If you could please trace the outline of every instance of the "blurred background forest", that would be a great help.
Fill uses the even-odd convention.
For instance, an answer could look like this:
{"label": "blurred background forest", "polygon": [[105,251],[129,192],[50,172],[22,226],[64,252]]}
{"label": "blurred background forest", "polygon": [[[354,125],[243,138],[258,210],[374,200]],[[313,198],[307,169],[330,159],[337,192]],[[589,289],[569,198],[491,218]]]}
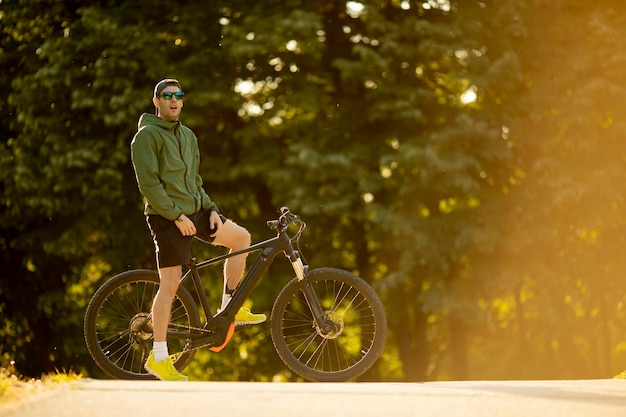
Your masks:
{"label": "blurred background forest", "polygon": [[[622,0],[587,2],[572,0],[366,0],[358,1],[280,0],[144,1],[0,0],[0,366],[13,362],[20,373],[33,376],[56,369],[73,370],[95,378],[102,376],[88,355],[81,333],[85,307],[96,288],[111,275],[133,268],[154,267],[153,251],[129,157],[129,145],[141,112],[152,112],[151,96],[154,83],[165,77],[179,78],[186,93],[182,121],[199,136],[206,189],[224,213],[249,229],[257,241],[272,235],[264,224],[285,204],[308,222],[303,251],[311,265],[347,268],[372,283],[386,305],[390,332],[383,358],[363,379],[387,381],[606,378],[626,369],[626,209],[626,71],[626,6]],[[273,350],[266,324],[239,333],[219,355],[201,351],[187,371],[192,378],[219,380],[295,380]],[[293,273],[280,261],[253,293],[254,310],[269,312],[275,295]],[[221,272],[215,269],[204,277],[216,302],[221,288]],[[217,254],[219,249],[197,246],[196,255]]]}

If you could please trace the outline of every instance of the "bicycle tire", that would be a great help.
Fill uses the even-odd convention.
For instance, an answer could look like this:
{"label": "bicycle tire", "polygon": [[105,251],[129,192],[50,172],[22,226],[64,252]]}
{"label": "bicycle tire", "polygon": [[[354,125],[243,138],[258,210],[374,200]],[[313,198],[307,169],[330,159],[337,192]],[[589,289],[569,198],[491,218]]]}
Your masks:
{"label": "bicycle tire", "polygon": [[[319,268],[309,271],[304,281],[292,280],[279,292],[272,309],[271,333],[274,346],[281,359],[293,372],[311,381],[334,382],[353,380],[371,368],[383,352],[387,330],[387,322],[383,305],[373,288],[362,279],[347,271],[333,268]],[[334,331],[325,333],[316,327],[313,316],[304,296],[302,289],[306,285],[311,285],[325,311],[325,315],[336,324]]]}
{"label": "bicycle tire", "polygon": [[[159,277],[157,271],[140,269],[124,272],[109,279],[95,292],[87,307],[84,322],[84,335],[88,351],[98,366],[106,373],[114,378],[123,379],[147,380],[156,379],[143,368],[152,343],[151,323],[146,317],[151,311],[152,301],[159,287]],[[198,307],[190,293],[184,287],[179,287],[172,306],[171,322],[183,326],[200,327]],[[181,339],[168,339],[169,353],[175,355],[174,366],[181,372],[193,358],[194,352],[181,353],[186,341]]]}

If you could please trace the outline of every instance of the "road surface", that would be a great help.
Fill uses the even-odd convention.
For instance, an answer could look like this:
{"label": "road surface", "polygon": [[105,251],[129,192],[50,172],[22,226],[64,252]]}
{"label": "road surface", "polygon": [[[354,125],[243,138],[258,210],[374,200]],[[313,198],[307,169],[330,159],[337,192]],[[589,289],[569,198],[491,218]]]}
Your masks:
{"label": "road surface", "polygon": [[493,381],[406,383],[263,383],[241,382],[145,382],[84,379],[0,408],[0,417],[140,417],[144,416],[209,417],[388,417],[420,416],[425,417],[626,417],[626,380],[534,381]]}

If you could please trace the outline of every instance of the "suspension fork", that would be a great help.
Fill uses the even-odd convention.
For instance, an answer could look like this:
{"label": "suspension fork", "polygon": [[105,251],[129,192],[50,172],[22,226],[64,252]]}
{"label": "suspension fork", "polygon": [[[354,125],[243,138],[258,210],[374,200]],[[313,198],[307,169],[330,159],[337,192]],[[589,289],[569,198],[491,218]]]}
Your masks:
{"label": "suspension fork", "polygon": [[308,272],[308,265],[304,265],[302,259],[296,251],[292,250],[290,254],[287,256],[293,268],[297,278],[301,282],[303,282],[302,291],[313,316],[316,327],[322,330],[327,331],[332,330],[333,323],[326,319],[326,315],[317,295],[308,281],[306,281],[306,276]]}

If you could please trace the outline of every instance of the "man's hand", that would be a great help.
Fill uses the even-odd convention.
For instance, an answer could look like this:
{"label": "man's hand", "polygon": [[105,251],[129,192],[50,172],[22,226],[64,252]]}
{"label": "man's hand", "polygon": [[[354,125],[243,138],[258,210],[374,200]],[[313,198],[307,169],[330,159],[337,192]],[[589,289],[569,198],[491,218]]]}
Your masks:
{"label": "man's hand", "polygon": [[216,231],[209,236],[214,237],[219,233],[220,228],[223,224],[220,217],[219,212],[215,211],[210,211],[209,223],[211,230],[215,230]]}
{"label": "man's hand", "polygon": [[179,218],[174,221],[175,224],[183,236],[194,236],[196,233],[196,228],[193,222],[185,215],[181,214]]}

